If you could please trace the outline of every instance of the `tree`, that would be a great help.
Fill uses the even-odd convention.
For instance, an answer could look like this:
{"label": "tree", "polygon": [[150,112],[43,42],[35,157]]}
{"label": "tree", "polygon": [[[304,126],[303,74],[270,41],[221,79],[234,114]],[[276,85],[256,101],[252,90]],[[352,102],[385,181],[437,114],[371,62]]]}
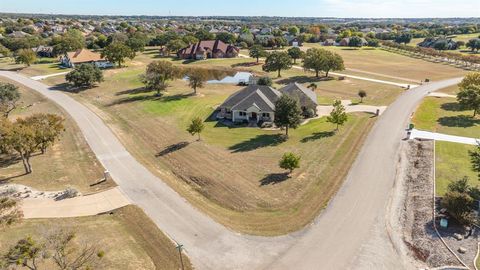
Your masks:
{"label": "tree", "polygon": [[327,122],[329,122],[336,125],[336,129],[334,130],[338,131],[340,125],[343,125],[348,119],[348,117],[345,111],[345,107],[342,105],[340,100],[335,100],[333,105],[333,109],[330,114],[327,118]]}
{"label": "tree", "polygon": [[211,33],[203,28],[195,33],[195,37],[200,40],[214,40],[215,38],[215,34]]}
{"label": "tree", "polygon": [[55,45],[53,46],[53,50],[54,54],[59,55],[65,54],[65,53],[78,50],[84,48],[85,44],[85,38],[82,33],[82,32],[76,29],[69,29],[63,36],[56,40],[54,40]]}
{"label": "tree", "polygon": [[457,100],[462,108],[470,110],[473,110],[473,117],[475,117],[477,113],[480,109],[480,85],[472,85],[467,88],[461,88],[459,92],[457,94]]}
{"label": "tree", "polygon": [[181,70],[170,62],[166,61],[155,61],[150,63],[147,67],[146,73],[143,75],[142,80],[145,85],[147,89],[153,90],[157,92],[156,95],[159,96],[162,91],[165,91],[168,86],[168,81],[173,80],[182,76]]}
{"label": "tree", "polygon": [[109,61],[113,63],[117,63],[118,67],[121,67],[124,62],[125,58],[133,59],[135,57],[135,53],[131,48],[124,44],[119,42],[115,42],[105,47],[105,48],[102,52],[101,56]]}
{"label": "tree", "polygon": [[284,52],[273,52],[267,56],[265,63],[263,66],[263,70],[269,72],[277,71],[278,73],[278,77],[281,77],[281,70],[291,69],[292,65],[292,60],[288,53]]}
{"label": "tree", "polygon": [[125,43],[128,47],[129,47],[135,52],[145,51],[144,50],[147,43],[147,36],[143,33],[137,32],[133,34],[132,34]]}
{"label": "tree", "polygon": [[47,148],[53,145],[59,138],[62,132],[65,131],[64,122],[64,118],[60,116],[53,114],[41,114],[35,114],[26,118],[26,119],[33,128],[35,132],[35,140],[42,154],[46,153]]}
{"label": "tree", "polygon": [[250,48],[249,52],[249,56],[253,58],[256,58],[256,61],[258,64],[260,56],[261,57],[265,57],[266,55],[266,53],[263,47],[264,46],[258,45],[254,45]]}
{"label": "tree", "polygon": [[31,270],[35,270],[39,269],[38,265],[39,261],[41,261],[46,257],[44,245],[38,243],[30,237],[25,238],[20,240],[12,247],[9,250],[3,257],[3,263],[7,266],[20,266],[25,267]]}
{"label": "tree", "polygon": [[12,84],[8,83],[1,83],[0,81],[0,114],[1,112],[4,118],[8,118],[9,114],[17,107],[18,102],[20,99],[20,92],[18,91],[18,87]]}
{"label": "tree", "polygon": [[480,38],[474,38],[476,39],[471,39],[466,43],[466,47],[471,49],[472,53],[474,51],[478,52],[480,49]]}
{"label": "tree", "polygon": [[96,82],[100,83],[104,80],[102,71],[96,66],[92,64],[81,64],[77,66],[73,70],[66,75],[66,81],[72,84],[76,87],[85,87],[90,88],[94,86]]}
{"label": "tree", "polygon": [[16,54],[16,59],[15,57],[16,63],[23,64],[24,64],[29,67],[32,63],[33,64],[37,59],[36,53],[33,50],[29,49],[20,49]]}
{"label": "tree", "polygon": [[359,90],[358,95],[361,99],[360,103],[363,103],[363,99],[368,96],[367,95],[367,94],[365,90]]}
{"label": "tree", "polygon": [[235,35],[231,33],[225,32],[221,32],[216,35],[216,39],[223,41],[224,43],[231,44],[235,43],[237,39]]}
{"label": "tree", "polygon": [[265,77],[260,77],[257,82],[257,85],[270,86],[272,86],[273,83],[271,78],[267,76],[263,76]]}
{"label": "tree", "polygon": [[469,87],[477,85],[476,86],[480,85],[480,72],[470,72],[472,73],[468,73],[463,79],[458,86],[462,89],[471,88]]}
{"label": "tree", "polygon": [[274,122],[276,126],[280,127],[285,128],[286,132],[286,137],[288,137],[288,132],[290,128],[296,129],[300,124],[302,111],[299,105],[298,101],[287,95],[282,95],[275,104],[275,117]]}
{"label": "tree", "polygon": [[202,119],[199,117],[195,117],[191,122],[187,130],[193,137],[196,133],[198,136],[198,141],[202,140],[201,139],[200,135],[204,128],[204,125]]}
{"label": "tree", "polygon": [[74,242],[76,236],[75,232],[67,230],[61,229],[51,232],[46,238],[46,249],[50,251],[53,262],[61,269],[69,269],[73,270],[80,269],[93,269],[98,267],[105,253],[95,244],[86,244],[79,248]]}
{"label": "tree", "polygon": [[183,48],[187,47],[187,44],[180,39],[170,40],[166,45],[166,49],[170,52],[176,52]]}
{"label": "tree", "polygon": [[319,86],[315,83],[311,83],[308,85],[308,89],[309,88],[313,91],[315,91],[318,87]]}
{"label": "tree", "polygon": [[191,45],[199,42],[199,41],[195,36],[191,35],[186,35],[182,37],[182,41],[187,45]]}
{"label": "tree", "polygon": [[294,60],[294,64],[296,64],[296,60],[302,57],[303,54],[300,48],[296,47],[291,47],[293,48],[288,49],[288,53],[290,57]]}
{"label": "tree", "polygon": [[1,44],[0,45],[0,56],[2,57],[6,57],[10,56],[11,53],[10,50]]}
{"label": "tree", "polygon": [[0,197],[0,228],[11,225],[12,224],[17,222],[22,219],[23,215],[23,213],[20,208],[19,205],[18,201],[14,199],[6,197]]}
{"label": "tree", "polygon": [[290,152],[291,153],[286,153],[284,154],[279,162],[279,167],[283,169],[289,170],[290,175],[293,171],[295,169],[300,167],[300,161],[301,157]]}
{"label": "tree", "polygon": [[292,26],[288,28],[288,31],[291,36],[296,36],[298,35],[300,31],[298,27],[296,26]]}
{"label": "tree", "polygon": [[197,88],[202,88],[209,77],[209,71],[205,69],[201,68],[191,68],[186,71],[185,74],[188,77],[189,85],[194,91],[194,94],[197,94]]}
{"label": "tree", "polygon": [[411,41],[412,37],[411,33],[403,32],[401,34],[396,36],[395,38],[395,42],[398,43],[404,43],[405,45]]}
{"label": "tree", "polygon": [[469,153],[471,160],[473,170],[478,173],[478,177],[480,181],[480,144],[479,142],[475,150],[471,151],[469,151]]}
{"label": "tree", "polygon": [[344,70],[344,65],[343,60],[340,55],[331,52],[323,49],[317,48],[311,48],[313,49],[308,49],[305,55],[304,60],[304,68],[308,70],[309,69],[314,70],[317,77],[319,77],[319,72],[324,71],[327,77],[330,70]]}
{"label": "tree", "polygon": [[446,193],[442,199],[441,203],[443,207],[447,209],[448,213],[460,223],[466,225],[471,225],[475,222],[476,218],[473,212],[475,200],[472,196],[477,192],[468,184],[468,178],[464,177],[462,179],[449,183]]}
{"label": "tree", "polygon": [[348,46],[353,47],[362,47],[363,45],[363,41],[360,37],[356,36],[354,36],[349,39],[349,41]]}

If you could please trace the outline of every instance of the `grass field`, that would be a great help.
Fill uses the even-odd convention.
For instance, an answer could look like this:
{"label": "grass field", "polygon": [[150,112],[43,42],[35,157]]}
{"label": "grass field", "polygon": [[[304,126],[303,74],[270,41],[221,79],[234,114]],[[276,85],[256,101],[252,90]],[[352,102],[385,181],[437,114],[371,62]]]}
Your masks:
{"label": "grass field", "polygon": [[[105,253],[102,263],[101,269],[153,269],[180,269],[179,255],[174,245],[139,208],[132,206],[127,206],[117,210],[111,214],[87,217],[52,219],[41,219],[25,220],[21,223],[14,225],[6,230],[0,232],[0,250],[1,254],[20,239],[30,235],[38,241],[40,236],[52,229],[63,228],[76,231],[77,243],[85,242],[98,244]],[[187,256],[183,256],[186,270],[192,268]]]}
{"label": "grass field", "polygon": [[[418,129],[431,131],[453,135],[469,137],[480,137],[480,119],[471,117],[472,111],[462,111],[458,106],[455,99],[451,98],[441,98],[427,97],[416,111],[413,121]],[[480,186],[479,182],[476,175],[472,170],[468,151],[473,149],[474,146],[445,142],[436,142],[436,193],[440,196],[444,194],[447,186],[450,181],[459,179],[464,176],[468,176],[471,184],[475,186]],[[456,88],[450,88],[447,92]]]}
{"label": "grass field", "polygon": [[[62,116],[66,118],[65,125],[65,131],[60,140],[52,147],[48,149],[46,154],[33,156],[31,160],[33,168],[33,173],[28,175],[24,175],[24,169],[21,161],[15,156],[0,156],[0,182],[8,182],[22,184],[41,190],[61,190],[67,187],[73,187],[84,193],[92,192],[105,189],[115,185],[111,180],[94,187],[89,186],[103,177],[103,168],[89,148],[84,138],[76,125],[67,115],[67,114],[54,104],[39,94],[20,85],[21,99],[21,104],[18,109],[14,111],[10,118],[13,120],[18,117],[22,117],[36,113],[54,113]],[[3,77],[0,81],[7,82]]]}
{"label": "grass field", "polygon": [[[344,60],[347,70],[343,73],[348,73],[350,69],[375,73],[380,77],[380,73],[388,76],[383,79],[392,79],[396,81],[410,82],[404,79],[413,80],[419,82],[427,78],[434,80],[438,80],[461,76],[467,74],[464,70],[444,64],[437,63],[433,63],[389,52],[379,49],[370,48],[354,49],[350,48],[329,46],[325,47],[318,44],[305,44],[303,48],[314,47],[318,47],[333,51],[341,55]],[[367,74],[364,75],[372,78],[372,74]]]}
{"label": "grass field", "polygon": [[[334,127],[323,118],[291,131],[290,139],[284,143],[280,139],[280,132],[239,127],[235,128],[227,127],[209,120],[210,114],[226,97],[241,88],[233,85],[209,85],[199,90],[199,95],[193,95],[186,82],[179,80],[173,82],[163,97],[155,97],[152,92],[144,91],[138,76],[145,71],[145,65],[158,58],[156,50],[152,49],[139,55],[124,68],[105,71],[105,81],[96,88],[71,95],[86,104],[107,122],[134,156],[194,205],[232,229],[247,233],[265,235],[276,235],[294,231],[309,223],[328,202],[341,184],[375,119],[366,114],[353,114],[346,125],[336,134],[332,132]],[[317,79],[312,74],[296,69],[282,71],[282,78],[276,78],[276,73],[268,73],[277,88],[292,81],[307,84],[315,81],[318,85],[317,92],[320,102],[329,103],[335,98],[358,100],[358,89],[366,90],[368,94],[365,104],[388,105],[404,90],[398,87],[351,79],[341,81]],[[379,50],[372,50],[355,57],[350,50],[347,54],[346,61],[361,62],[378,61],[377,66],[369,65],[368,76],[380,76],[374,73],[388,71],[390,65],[400,66],[413,60]],[[252,59],[214,59],[189,63],[169,58],[160,58],[184,66],[194,65],[198,66],[246,70],[262,75],[267,75]],[[302,156],[301,167],[290,176],[278,167],[278,159],[289,150]],[[187,123],[196,115],[206,120],[202,141],[198,142],[186,132]],[[408,75],[411,69],[397,66],[397,70],[383,76],[388,76],[393,80]],[[61,85],[64,81],[63,77],[51,77],[43,82],[52,85]],[[428,63],[432,70],[438,66]],[[440,65],[438,72],[443,72],[444,67]],[[379,61],[388,61],[381,67]]]}

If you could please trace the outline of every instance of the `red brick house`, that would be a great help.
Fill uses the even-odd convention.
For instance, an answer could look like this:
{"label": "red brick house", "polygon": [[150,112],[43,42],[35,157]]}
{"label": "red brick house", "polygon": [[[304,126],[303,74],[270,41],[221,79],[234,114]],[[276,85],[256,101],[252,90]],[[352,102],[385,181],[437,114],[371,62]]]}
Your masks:
{"label": "red brick house", "polygon": [[182,59],[190,59],[201,60],[209,58],[230,58],[237,57],[240,49],[232,45],[227,44],[219,40],[207,40],[205,41],[201,41],[188,47],[182,49],[178,51],[177,56]]}

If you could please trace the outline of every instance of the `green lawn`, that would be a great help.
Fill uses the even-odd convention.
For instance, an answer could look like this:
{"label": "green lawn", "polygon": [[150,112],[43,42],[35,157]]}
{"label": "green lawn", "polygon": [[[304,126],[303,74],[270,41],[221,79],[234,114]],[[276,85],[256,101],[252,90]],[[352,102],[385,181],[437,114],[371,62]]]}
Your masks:
{"label": "green lawn", "polygon": [[[443,98],[427,97],[419,107],[414,116],[413,121],[417,129],[437,132],[452,135],[470,137],[480,137],[480,119],[471,117],[472,111],[464,111],[460,110],[454,98]],[[436,193],[440,196],[445,193],[448,183],[453,180],[456,180],[464,176],[468,176],[471,184],[475,186],[480,186],[476,175],[472,170],[468,151],[473,149],[475,146],[466,145],[455,143],[436,141]]]}
{"label": "green lawn", "polygon": [[437,141],[435,149],[436,149],[436,193],[439,197],[445,194],[448,184],[452,181],[457,180],[466,175],[469,179],[469,183],[473,186],[480,187],[480,182],[476,174],[472,168],[468,151],[474,149],[474,146],[455,143]]}

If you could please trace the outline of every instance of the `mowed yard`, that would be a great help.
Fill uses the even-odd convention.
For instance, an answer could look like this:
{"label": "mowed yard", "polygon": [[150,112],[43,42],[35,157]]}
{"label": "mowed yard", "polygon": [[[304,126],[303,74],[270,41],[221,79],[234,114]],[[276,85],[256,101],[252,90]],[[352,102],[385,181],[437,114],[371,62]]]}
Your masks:
{"label": "mowed yard", "polygon": [[[105,253],[99,268],[116,270],[127,269],[180,269],[180,259],[174,243],[158,229],[154,223],[136,206],[126,206],[109,214],[86,217],[70,218],[25,220],[0,232],[0,254],[3,254],[20,239],[30,236],[37,241],[42,241],[42,237],[52,230],[64,229],[76,232],[75,244],[80,245],[84,243],[95,244]],[[192,269],[188,257],[184,255],[183,259],[186,269]],[[44,262],[39,265],[42,269],[53,269]]]}
{"label": "mowed yard", "polygon": [[[30,89],[26,88],[18,84],[21,95],[20,106],[11,114],[10,118],[13,122],[16,118],[23,117],[37,113],[51,113],[59,115],[65,118],[65,130],[60,139],[54,146],[49,148],[45,154],[35,154],[31,159],[33,170],[32,174],[25,175],[23,166],[20,158],[16,155],[0,155],[0,183],[14,183],[26,185],[39,190],[48,191],[53,191],[62,190],[68,187],[72,187],[83,193],[90,193],[109,188],[115,185],[113,181],[110,180],[98,185],[91,186],[103,177],[103,168],[89,147],[79,129],[67,113],[46,98]],[[0,78],[0,82],[10,82],[3,78]]]}
{"label": "mowed yard", "polygon": [[[432,131],[451,135],[480,138],[480,118],[471,118],[473,111],[464,111],[460,109],[455,98],[443,98],[427,97],[416,111],[414,118],[414,122],[417,129]],[[474,149],[474,146],[454,143],[436,141],[436,191],[437,195],[442,196],[446,191],[447,186],[450,181],[456,180],[468,175],[470,184],[480,187],[480,183],[476,174],[472,168],[468,151]],[[444,91],[454,93],[458,87],[450,87]]]}
{"label": "mowed yard", "polygon": [[347,70],[341,73],[349,74],[374,78],[406,83],[417,83],[428,78],[431,80],[439,80],[466,75],[466,71],[446,64],[434,63],[389,52],[383,50],[378,48],[364,48],[358,49],[346,47],[321,46],[320,44],[305,44],[304,48],[314,47],[327,49],[335,52],[341,55],[344,60]]}

